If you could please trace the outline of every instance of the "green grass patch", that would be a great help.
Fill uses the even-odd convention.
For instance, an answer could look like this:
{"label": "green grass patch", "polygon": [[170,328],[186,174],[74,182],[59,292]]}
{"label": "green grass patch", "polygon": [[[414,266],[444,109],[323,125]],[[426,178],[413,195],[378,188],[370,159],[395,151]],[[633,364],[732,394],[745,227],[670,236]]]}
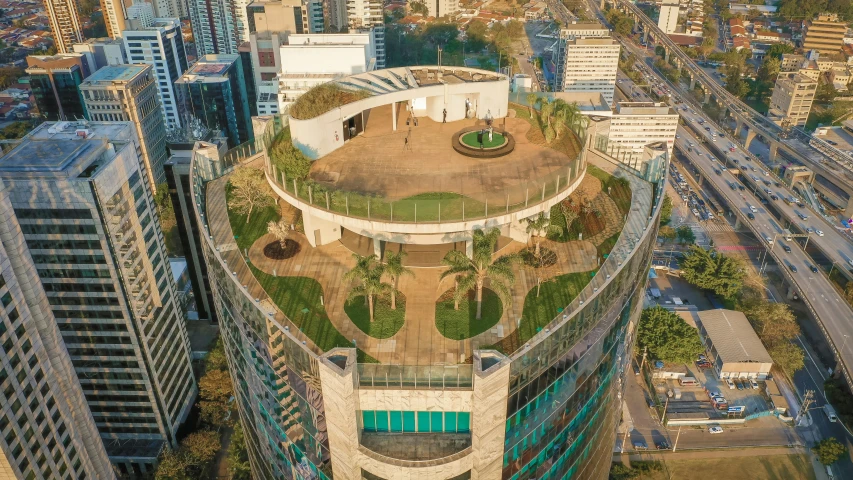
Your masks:
{"label": "green grass patch", "polygon": [[[273,205],[262,209],[259,209],[252,213],[251,218],[249,223],[246,222],[247,216],[236,213],[229,208],[228,211],[229,220],[234,236],[236,242],[241,252],[251,247],[257,239],[267,234],[267,225],[269,221],[277,221],[281,216],[277,205]],[[231,188],[230,184],[226,188],[226,202],[229,202],[231,198]]]}
{"label": "green grass patch", "polygon": [[379,297],[374,300],[374,321],[370,322],[369,309],[363,296],[357,297],[345,303],[344,310],[354,324],[366,334],[374,338],[381,339],[389,338],[396,334],[404,324],[405,318],[406,299],[403,294],[397,291],[396,300],[396,309],[392,311],[390,297]]}
{"label": "green grass patch", "polygon": [[481,319],[476,319],[477,304],[475,291],[471,291],[468,295],[459,302],[459,310],[454,309],[454,303],[452,291],[445,292],[436,304],[436,327],[444,337],[454,340],[460,340],[471,338],[488,330],[496,325],[502,316],[503,310],[502,302],[496,293],[488,289],[483,288],[482,312]]}
{"label": "green grass patch", "polygon": [[[320,301],[320,297],[323,293],[322,287],[316,280],[306,277],[275,277],[261,271],[254,267],[250,267],[255,277],[273,301],[283,313],[287,317],[309,338],[324,352],[336,347],[352,347],[352,341],[343,336],[332,323]],[[358,362],[376,363],[377,361],[359,349],[358,354]]]}
{"label": "green grass patch", "polygon": [[[492,140],[489,142],[488,133],[484,132],[482,135],[482,148],[492,148],[501,146],[506,142],[506,138],[501,134],[493,131]],[[461,136],[460,141],[463,144],[475,148],[480,148],[480,144],[477,140],[480,131],[472,131]]]}
{"label": "green grass patch", "polygon": [[518,329],[519,343],[523,344],[527,341],[559,315],[562,310],[571,303],[580,292],[590,281],[594,275],[595,271],[589,271],[560,275],[542,284],[537,298],[537,287],[532,288],[527,294],[525,298],[521,322]]}

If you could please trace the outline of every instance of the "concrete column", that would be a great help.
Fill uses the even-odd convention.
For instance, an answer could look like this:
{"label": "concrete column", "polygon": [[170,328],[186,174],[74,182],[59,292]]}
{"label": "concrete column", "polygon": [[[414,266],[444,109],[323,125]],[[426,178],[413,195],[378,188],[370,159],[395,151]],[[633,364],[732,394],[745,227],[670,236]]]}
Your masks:
{"label": "concrete column", "polygon": [[751,129],[747,131],[746,139],[744,143],[744,148],[748,149],[751,142],[755,137],[757,135],[755,131]]}
{"label": "concrete column", "polygon": [[736,139],[740,139],[740,135],[743,127],[743,120],[739,117],[736,118],[735,135]]}
{"label": "concrete column", "polygon": [[666,47],[664,47],[665,51],[665,56],[664,58],[667,63],[670,61],[670,57],[671,53],[670,54],[670,49]]}
{"label": "concrete column", "polygon": [[381,259],[382,257],[381,243],[382,241],[381,240],[377,238],[373,238],[372,240],[373,248],[373,252],[377,259]]}
{"label": "concrete column", "polygon": [[645,29],[644,32],[644,42],[647,43],[648,43],[649,37],[649,29]]}
{"label": "concrete column", "polygon": [[333,473],[336,479],[361,480],[361,471],[358,461],[359,431],[357,413],[359,409],[358,392],[355,386],[356,348],[336,348],[323,355],[318,363],[320,380],[322,391]]}
{"label": "concrete column", "polygon": [[694,75],[692,74],[690,74],[690,89],[691,91],[695,89],[696,83],[696,79]]}
{"label": "concrete column", "polygon": [[774,141],[770,141],[769,152],[769,162],[771,163],[775,162],[778,152],[779,147],[779,143]]}
{"label": "concrete column", "polygon": [[466,241],[466,256],[470,259],[474,258],[473,257],[473,240],[469,239],[467,240]]}
{"label": "concrete column", "polygon": [[472,480],[496,479],[501,477],[505,435],[506,411],[505,407],[509,393],[510,359],[497,351],[479,350],[474,352],[474,374],[472,412],[472,446],[473,453],[471,475]]}
{"label": "concrete column", "polygon": [[736,219],[734,227],[734,230],[736,230],[740,229],[742,225],[741,218],[740,216],[736,216],[735,219]]}
{"label": "concrete column", "polygon": [[710,100],[710,95],[711,97],[710,90],[708,89],[706,89],[704,93],[703,105],[708,103]]}
{"label": "concrete column", "polygon": [[393,102],[391,103],[392,113],[392,131],[396,131],[397,129],[397,110],[396,106],[397,102]]}

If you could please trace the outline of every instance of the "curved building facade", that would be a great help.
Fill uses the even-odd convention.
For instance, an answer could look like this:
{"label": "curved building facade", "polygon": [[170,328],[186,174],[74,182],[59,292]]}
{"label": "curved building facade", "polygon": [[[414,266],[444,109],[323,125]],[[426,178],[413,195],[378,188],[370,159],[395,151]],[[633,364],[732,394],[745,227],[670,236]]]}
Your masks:
{"label": "curved building facade", "polygon": [[[455,73],[446,68],[398,69],[377,72],[380,78],[350,78],[350,84],[371,82],[389,92],[373,92],[368,105],[350,104],[320,116],[326,127],[346,127],[352,114],[368,116],[363,136],[351,145],[330,143],[324,147],[315,128],[305,135],[288,118],[255,118],[256,139],[219,157],[214,148],[197,145],[193,161],[192,191],[240,415],[256,479],[557,479],[557,478],[607,478],[614,446],[625,374],[658,225],[661,193],[658,187],[609,162],[607,157],[586,148],[586,136],[579,130],[577,155],[563,155],[562,161],[520,141],[512,117],[497,116],[498,107],[507,115],[506,99],[497,100],[490,113],[470,110],[474,90],[506,89],[506,77],[469,70]],[[258,280],[258,265],[246,263],[247,253],[236,247],[226,208],[226,182],[236,168],[262,168],[278,199],[301,211],[307,239],[313,248],[351,239],[365,240],[379,258],[388,250],[412,248],[410,256],[420,255],[429,270],[429,256],[418,245],[470,251],[472,230],[496,227],[507,241],[527,242],[518,224],[525,218],[544,212],[575,190],[592,163],[626,180],[631,187],[632,201],[616,243],[584,288],[553,320],[511,351],[473,340],[461,349],[409,344],[403,351],[387,342],[321,349],[300,322],[287,318]],[[333,183],[286,177],[271,154],[282,129],[289,129],[293,145],[326,152],[315,157],[312,176],[339,153],[369,170],[369,159],[361,160],[355,149],[371,145],[370,122],[387,118],[380,109],[397,102],[409,113],[415,105],[432,105],[413,129],[416,133],[444,128],[442,110],[460,112],[451,122],[504,126],[522,146],[503,161],[517,163],[519,155],[543,157],[551,170],[527,183],[480,174],[491,186],[481,191],[499,191],[503,205],[487,194],[479,195],[480,184],[460,193],[472,210],[444,210],[443,217],[414,217],[412,203],[424,196],[396,196],[380,182],[383,195],[369,194],[370,206],[359,210],[362,198],[347,193],[347,181],[356,181],[342,172]],[[407,120],[392,110],[393,126],[376,142],[397,142],[396,129]],[[445,81],[440,87],[420,86],[419,79],[435,78],[439,73]],[[430,165],[417,187],[430,192]],[[421,361],[407,362],[415,348]],[[299,263],[300,276],[312,266]],[[383,155],[381,148],[372,148],[372,155]],[[495,189],[492,184],[498,178],[503,189]],[[421,202],[420,212],[433,211]]]}

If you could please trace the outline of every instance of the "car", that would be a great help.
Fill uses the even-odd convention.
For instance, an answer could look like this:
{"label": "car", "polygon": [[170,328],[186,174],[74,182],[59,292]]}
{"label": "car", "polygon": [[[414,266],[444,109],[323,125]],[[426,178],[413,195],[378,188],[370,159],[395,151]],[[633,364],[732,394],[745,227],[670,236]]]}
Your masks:
{"label": "car", "polygon": [[796,203],[798,207],[803,208],[805,208],[805,206],[802,202],[798,201]]}
{"label": "car", "polygon": [[661,441],[656,444],[656,448],[659,450],[666,450],[670,449],[670,446],[667,441]]}
{"label": "car", "polygon": [[772,200],[777,201],[778,199],[778,198],[775,194],[771,194],[770,196]]}
{"label": "car", "polygon": [[798,271],[796,266],[792,264],[788,264],[789,269],[794,273],[797,273]]}
{"label": "car", "polygon": [[706,132],[707,131],[711,131],[711,128],[709,127],[705,127]]}
{"label": "car", "polygon": [[734,382],[730,379],[726,379],[726,383],[729,389],[733,390],[737,388]]}
{"label": "car", "polygon": [[647,450],[648,448],[647,444],[643,441],[635,441],[637,442],[633,442],[633,447],[634,445],[635,450]]}
{"label": "car", "polygon": [[721,427],[717,426],[713,426],[709,428],[709,433],[712,434],[719,434],[723,433],[723,429]]}
{"label": "car", "polygon": [[692,209],[692,211],[693,215],[699,217],[699,212],[696,208]]}
{"label": "car", "polygon": [[707,214],[707,218],[713,220],[715,218],[713,214],[714,213],[708,212]]}
{"label": "car", "polygon": [[738,188],[740,191],[744,191],[745,190],[745,186],[739,184],[738,187]]}
{"label": "car", "polygon": [[744,388],[744,386],[741,380],[739,379],[735,379],[734,382],[738,390],[743,390]]}
{"label": "car", "polygon": [[807,220],[809,216],[801,212],[796,212],[798,217],[802,220]]}
{"label": "car", "polygon": [[747,216],[750,220],[754,220],[755,219],[755,215],[751,212],[749,212],[748,211]]}
{"label": "car", "polygon": [[781,188],[782,185],[778,182],[774,182],[774,186],[778,188]]}
{"label": "car", "polygon": [[783,249],[786,253],[791,253],[791,248],[789,245],[785,244],[781,244],[781,245]]}
{"label": "car", "polygon": [[722,132],[718,132],[719,137],[724,138],[725,138],[725,134]]}
{"label": "car", "polygon": [[808,234],[814,233],[814,229],[810,227],[806,227],[805,229],[806,233],[810,233]]}
{"label": "car", "polygon": [[759,389],[759,385],[756,380],[753,379],[750,381],[752,389],[758,390]]}
{"label": "car", "polygon": [[818,236],[822,237],[824,236],[824,232],[818,229],[816,229],[815,232]]}
{"label": "car", "polygon": [[818,269],[815,265],[811,264],[809,264],[809,269],[814,273],[818,273]]}
{"label": "car", "polygon": [[718,175],[722,175],[722,171],[718,169],[714,169],[714,172]]}
{"label": "car", "polygon": [[771,182],[767,180],[762,180],[762,181],[766,186],[770,186],[771,184]]}
{"label": "car", "polygon": [[708,395],[710,399],[714,399],[716,397],[722,397],[722,395],[720,392],[708,391]]}

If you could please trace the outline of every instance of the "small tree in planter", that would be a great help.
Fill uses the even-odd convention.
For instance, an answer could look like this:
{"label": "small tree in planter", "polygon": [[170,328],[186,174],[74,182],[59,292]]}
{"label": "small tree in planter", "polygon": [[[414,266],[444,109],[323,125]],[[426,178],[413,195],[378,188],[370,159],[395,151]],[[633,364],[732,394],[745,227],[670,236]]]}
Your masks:
{"label": "small tree in planter", "polygon": [[268,222],[268,233],[274,236],[279,243],[282,250],[286,249],[286,243],[290,235],[290,227],[284,219],[279,219],[281,220]]}

